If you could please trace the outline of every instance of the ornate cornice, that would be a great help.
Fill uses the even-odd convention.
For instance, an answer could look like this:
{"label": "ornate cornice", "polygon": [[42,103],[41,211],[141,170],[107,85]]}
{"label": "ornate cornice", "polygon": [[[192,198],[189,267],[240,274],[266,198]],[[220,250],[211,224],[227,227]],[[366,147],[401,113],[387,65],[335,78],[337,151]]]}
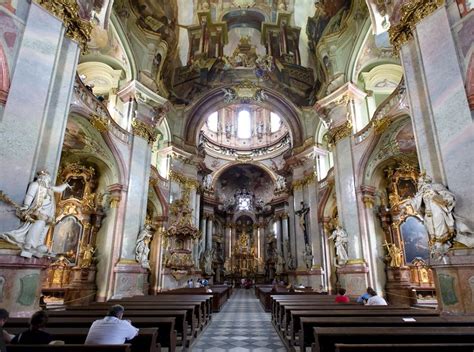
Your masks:
{"label": "ornate cornice", "polygon": [[185,189],[197,189],[199,186],[199,182],[196,180],[187,177],[180,173],[173,170],[170,170],[169,174],[170,180],[171,180],[181,185]]}
{"label": "ornate cornice", "polygon": [[327,132],[327,136],[329,144],[334,145],[341,140],[352,135],[353,131],[353,126],[351,121],[350,120],[346,120],[346,122],[338,126],[331,129]]}
{"label": "ornate cornice", "polygon": [[56,17],[62,21],[66,30],[66,36],[77,42],[83,51],[87,49],[87,44],[90,40],[91,36],[91,32],[93,27],[91,22],[83,20],[79,15],[79,6],[75,0],[33,0],[39,5]]}
{"label": "ornate cornice", "polygon": [[309,184],[310,184],[316,180],[316,173],[314,172],[312,172],[301,179],[293,181],[292,184],[292,188],[293,190],[300,189]]}
{"label": "ornate cornice", "polygon": [[391,26],[388,32],[389,34],[390,40],[394,48],[395,52],[398,52],[404,44],[413,38],[413,33],[416,28],[416,25],[422,20],[431,14],[437,9],[444,4],[444,0],[411,0],[402,5],[401,11],[401,15],[399,23]]}
{"label": "ornate cornice", "polygon": [[132,122],[132,128],[133,134],[142,138],[148,141],[149,144],[153,144],[156,140],[158,133],[158,131],[154,128],[146,123],[138,119],[134,118]]}

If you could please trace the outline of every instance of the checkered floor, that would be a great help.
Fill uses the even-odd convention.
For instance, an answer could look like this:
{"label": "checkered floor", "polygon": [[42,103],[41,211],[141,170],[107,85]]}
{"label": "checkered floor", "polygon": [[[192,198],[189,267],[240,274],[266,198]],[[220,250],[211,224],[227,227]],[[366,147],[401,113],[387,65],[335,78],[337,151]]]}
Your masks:
{"label": "checkered floor", "polygon": [[230,300],[224,306],[221,312],[213,314],[212,321],[210,325],[191,347],[190,351],[195,352],[222,352],[226,351],[239,352],[246,352],[250,351],[261,352],[286,352],[286,349],[275,330],[271,322],[270,313],[265,313],[259,302],[256,298],[252,289],[247,290],[243,289],[236,289]]}

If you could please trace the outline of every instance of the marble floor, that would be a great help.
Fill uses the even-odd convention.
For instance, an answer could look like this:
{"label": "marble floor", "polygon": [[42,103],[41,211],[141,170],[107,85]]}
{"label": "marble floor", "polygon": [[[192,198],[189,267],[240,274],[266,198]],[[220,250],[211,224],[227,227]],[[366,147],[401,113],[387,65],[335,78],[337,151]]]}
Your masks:
{"label": "marble floor", "polygon": [[286,352],[286,349],[274,328],[271,322],[270,313],[265,313],[259,302],[255,296],[253,289],[236,289],[230,300],[224,306],[221,312],[213,314],[212,322],[198,338],[189,350],[193,352],[222,352],[226,351],[239,352],[255,351],[256,352]]}

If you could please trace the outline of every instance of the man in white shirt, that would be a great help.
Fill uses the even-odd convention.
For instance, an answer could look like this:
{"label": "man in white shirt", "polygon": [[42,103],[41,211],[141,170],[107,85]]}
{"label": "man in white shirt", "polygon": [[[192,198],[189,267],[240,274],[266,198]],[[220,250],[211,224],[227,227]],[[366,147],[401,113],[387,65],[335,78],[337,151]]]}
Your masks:
{"label": "man in white shirt", "polygon": [[124,307],[120,305],[113,305],[110,309],[107,316],[103,319],[94,321],[90,328],[86,339],[85,344],[124,344],[126,340],[132,339],[137,335],[139,330],[131,325],[130,321],[122,320],[124,311]]}
{"label": "man in white shirt", "polygon": [[366,305],[388,305],[384,298],[377,295],[376,291],[369,287],[367,290],[367,293],[372,297],[368,298]]}

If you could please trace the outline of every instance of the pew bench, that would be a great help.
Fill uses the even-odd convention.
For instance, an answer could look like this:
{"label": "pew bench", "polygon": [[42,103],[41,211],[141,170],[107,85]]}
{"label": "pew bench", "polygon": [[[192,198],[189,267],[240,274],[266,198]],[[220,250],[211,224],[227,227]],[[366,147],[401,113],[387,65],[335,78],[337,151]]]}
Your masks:
{"label": "pew bench", "polygon": [[353,327],[333,328],[313,327],[315,341],[312,345],[312,352],[335,352],[335,343],[349,343],[354,344],[370,342],[376,344],[393,344],[402,341],[407,344],[430,343],[428,344],[449,343],[473,343],[474,339],[474,329],[471,327],[455,327],[448,326],[444,327],[399,327],[395,328],[379,327]]}
{"label": "pew bench", "polygon": [[15,345],[7,344],[7,352],[131,352],[129,344],[117,345],[88,345],[78,344],[56,345]]}

